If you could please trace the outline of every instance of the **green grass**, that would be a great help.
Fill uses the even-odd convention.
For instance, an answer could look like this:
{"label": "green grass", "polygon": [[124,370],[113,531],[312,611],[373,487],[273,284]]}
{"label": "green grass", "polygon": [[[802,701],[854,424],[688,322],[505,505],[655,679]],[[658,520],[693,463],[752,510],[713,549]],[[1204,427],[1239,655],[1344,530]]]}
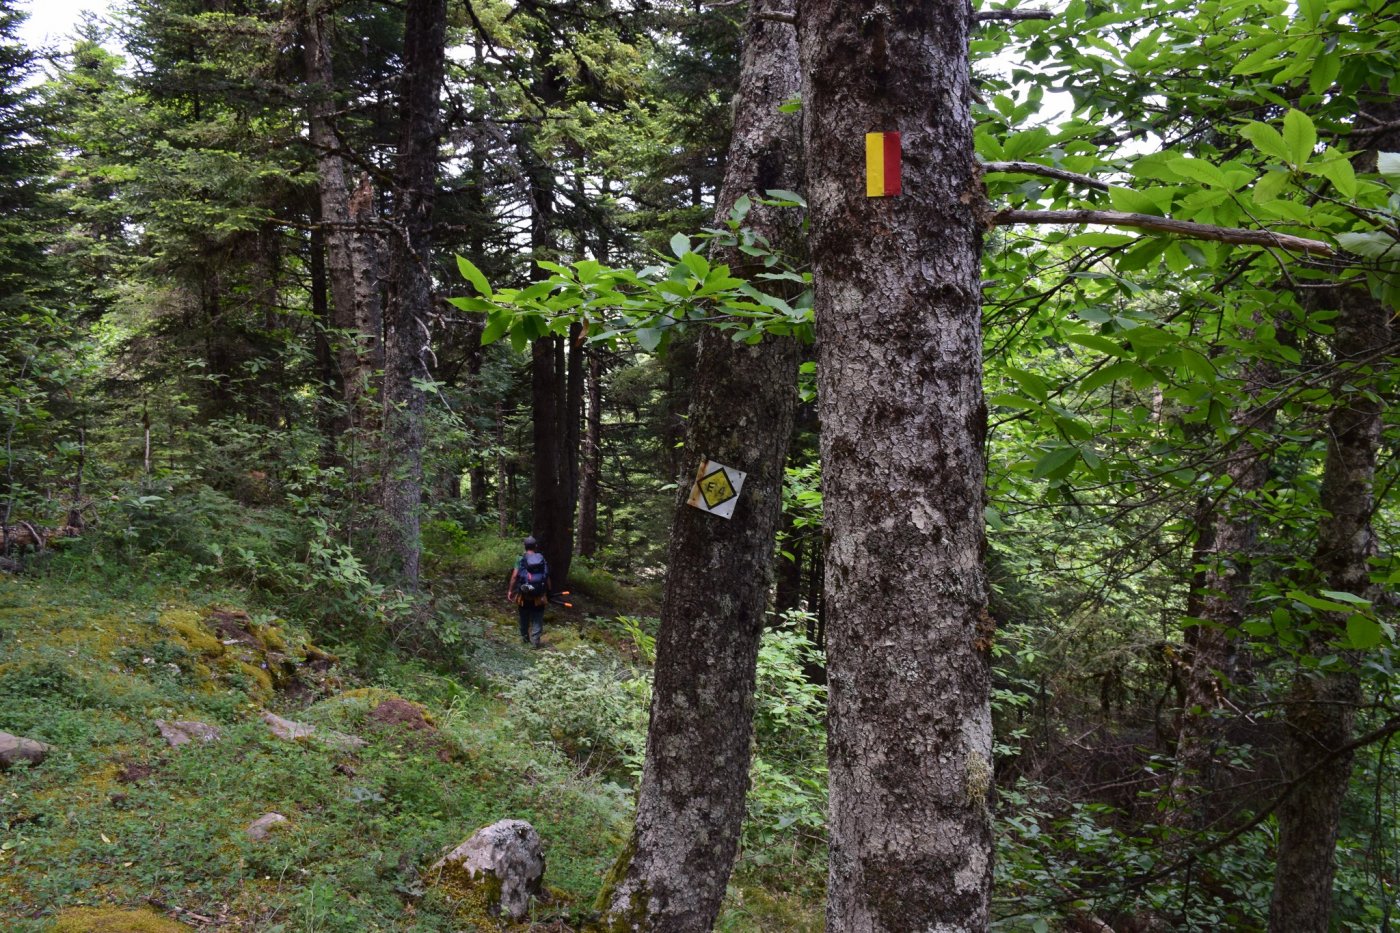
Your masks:
{"label": "green grass", "polygon": [[[578,777],[556,751],[522,743],[494,696],[405,660],[381,661],[373,675],[380,688],[423,703],[439,728],[427,736],[373,723],[367,715],[376,698],[346,671],[334,671],[300,688],[300,701],[263,691],[260,683],[208,654],[216,650],[185,625],[182,640],[170,621],[198,619],[207,607],[183,593],[144,591],[112,596],[72,580],[0,579],[0,729],[47,741],[58,749],[42,766],[8,773],[0,802],[0,916],[13,917],[16,930],[40,930],[64,906],[156,903],[260,930],[450,930],[457,926],[452,905],[425,887],[417,874],[442,848],[505,816],[530,820],[549,844],[547,883],[578,904],[588,903],[626,830],[627,802],[616,788]],[[264,706],[286,716],[361,734],[370,744],[354,754],[274,739],[256,715]],[[151,722],[157,718],[197,718],[220,726],[222,741],[168,749]],[[291,822],[260,844],[248,841],[241,830],[269,810],[285,814]],[[288,630],[292,643],[305,634]]]}
{"label": "green grass", "polygon": [[[543,654],[519,646],[514,608],[501,598],[518,543],[441,524],[427,532],[438,623],[448,634],[432,666],[408,654],[390,629],[372,622],[322,620],[316,630],[278,616],[277,595],[214,576],[203,591],[188,573],[161,576],[160,566],[104,562],[98,548],[64,555],[29,577],[0,576],[0,728],[56,746],[47,762],[0,776],[0,914],[14,931],[47,931],[66,908],[158,908],[166,917],[201,916],[227,927],[271,932],[480,929],[485,921],[427,884],[421,873],[438,855],[482,826],[503,818],[528,819],[546,842],[548,901],[534,907],[535,922],[585,927],[597,889],[630,830],[634,773],[579,755],[564,712],[583,702],[606,720],[618,678],[574,665],[575,648],[592,648],[604,670],[631,668],[643,659],[632,634],[603,611],[655,616],[655,588],[624,585],[581,561],[576,609],[550,609]],[[717,928],[726,931],[821,929],[820,892],[772,884],[775,871],[742,858]],[[366,747],[346,753],[312,741],[294,744],[275,739],[259,717],[262,710],[366,738]],[[224,736],[217,743],[168,748],[152,722],[156,719],[198,719],[219,726]],[[435,728],[424,734],[376,723],[369,712],[388,695],[419,704]],[[210,627],[214,611],[245,611],[252,644],[230,644]],[[511,687],[550,671],[565,694],[541,705],[515,696]],[[259,844],[246,839],[244,827],[273,810],[290,820]],[[597,689],[591,701],[567,688],[580,678]],[[306,663],[327,651],[340,660],[328,670]],[[69,914],[64,922],[81,924],[97,914]]]}

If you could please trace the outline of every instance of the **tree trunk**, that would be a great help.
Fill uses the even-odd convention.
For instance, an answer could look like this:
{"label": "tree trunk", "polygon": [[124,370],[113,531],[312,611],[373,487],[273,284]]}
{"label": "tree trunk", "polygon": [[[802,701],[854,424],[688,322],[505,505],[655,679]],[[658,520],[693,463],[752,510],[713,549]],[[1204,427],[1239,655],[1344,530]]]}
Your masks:
{"label": "tree trunk", "polygon": [[[984,198],[974,160],[967,41],[971,7],[963,0],[896,5],[807,0],[799,10],[817,332],[824,507],[829,710],[830,848],[827,920],[831,931],[986,930],[992,877],[992,839],[988,800],[992,782],[989,650],[994,626],[986,611],[983,523],[986,413],[981,384],[980,251]],[[865,133],[896,131],[903,136],[903,195],[866,197]]]}
{"label": "tree trunk", "polygon": [[325,238],[323,228],[319,226],[319,206],[313,205],[311,209],[313,217],[313,228],[310,234],[308,247],[309,257],[310,295],[313,320],[313,335],[317,374],[320,385],[316,410],[318,429],[322,436],[321,466],[329,467],[336,462],[336,438],[341,429],[337,412],[342,398],[341,380],[329,334],[332,325],[328,297],[328,282],[325,259]]}
{"label": "tree trunk", "polygon": [[[1350,776],[1353,754],[1337,752],[1351,740],[1356,709],[1361,700],[1360,680],[1353,669],[1324,672],[1300,670],[1291,689],[1286,714],[1285,776],[1294,787],[1277,812],[1279,839],[1268,929],[1276,933],[1324,933],[1328,930],[1341,806]],[[1390,342],[1390,309],[1355,287],[1343,292],[1335,340],[1337,362],[1349,369],[1338,376],[1332,391],[1335,401],[1327,426],[1327,452],[1320,494],[1323,517],[1319,523],[1313,565],[1319,587],[1373,599],[1378,590],[1370,581],[1368,561],[1377,546],[1369,523],[1374,508],[1373,485],[1384,407],[1377,389],[1384,363],[1351,368]],[[1308,651],[1315,656],[1334,652],[1336,639],[1346,637],[1345,614],[1331,614],[1309,638]]]}
{"label": "tree trunk", "polygon": [[[709,329],[701,334],[685,450],[690,475],[682,475],[670,543],[646,755],[632,839],[602,895],[609,922],[634,930],[709,931],[717,916],[738,847],[748,781],[757,654],[767,604],[787,448],[792,429],[799,347],[794,339],[769,337],[754,347],[736,342],[725,332]],[[768,188],[798,189],[802,183],[798,120],[781,114],[777,106],[797,93],[796,42],[792,26],[759,18],[751,8],[747,21],[730,155],[716,209],[721,222],[741,195],[760,196]],[[731,521],[684,504],[700,460],[714,460],[748,473]],[[800,242],[798,219],[786,211],[755,204],[746,222],[781,250]]]}
{"label": "tree trunk", "polygon": [[[580,488],[581,468],[580,462],[581,440],[584,412],[585,366],[586,351],[583,344],[584,335],[582,324],[575,323],[570,326],[567,353],[567,372],[564,402],[565,483],[569,494],[569,509],[571,532],[577,512]],[[572,532],[570,538],[571,554],[574,544]]]}
{"label": "tree trunk", "polygon": [[309,140],[316,153],[320,222],[325,242],[326,264],[331,297],[330,326],[333,332],[344,410],[336,426],[338,433],[352,431],[363,438],[373,431],[379,419],[364,397],[374,383],[375,373],[382,365],[382,302],[377,265],[379,252],[372,228],[375,221],[372,190],[366,177],[352,198],[341,153],[342,144],[332,122],[335,109],[335,82],[326,9],[319,0],[308,0],[304,52],[308,89],[307,111]]}
{"label": "tree trunk", "polygon": [[385,373],[385,471],[382,487],[387,536],[397,564],[396,573],[407,587],[417,589],[420,557],[419,512],[422,496],[425,396],[417,381],[430,379],[430,319],[433,299],[430,269],[432,213],[436,184],[439,131],[439,90],[444,72],[446,0],[407,0],[400,106],[402,121],[395,172],[396,210],[391,254],[393,258],[393,301],[387,329]]}
{"label": "tree trunk", "polygon": [[1233,674],[1236,634],[1243,619],[1257,534],[1253,498],[1263,489],[1268,476],[1268,444],[1275,418],[1272,401],[1263,397],[1278,377],[1276,365],[1257,359],[1247,364],[1241,379],[1250,404],[1238,410],[1232,419],[1235,445],[1222,465],[1228,485],[1219,500],[1207,503],[1197,521],[1199,537],[1195,563],[1200,566],[1188,604],[1189,615],[1204,622],[1188,629],[1184,703],[1177,739],[1177,768],[1172,784],[1173,807],[1166,814],[1167,823],[1183,827],[1198,821],[1203,813],[1192,787],[1208,792],[1213,784],[1213,760],[1220,733],[1217,715]]}
{"label": "tree trunk", "polygon": [[499,537],[505,538],[509,532],[509,484],[508,467],[505,449],[505,434],[504,430],[505,408],[503,402],[497,402],[496,409],[495,446],[496,496],[497,528]]}
{"label": "tree trunk", "polygon": [[566,582],[572,555],[572,520],[565,462],[565,435],[562,416],[565,405],[562,396],[564,374],[559,371],[562,360],[561,340],[557,337],[547,337],[533,341],[532,391],[533,467],[531,530],[550,566],[552,581],[556,587],[562,587]]}
{"label": "tree trunk", "polygon": [[589,350],[586,382],[586,422],[581,454],[581,460],[577,536],[577,551],[580,556],[591,557],[596,552],[598,535],[598,496],[602,462],[601,449],[602,360],[596,350]]}

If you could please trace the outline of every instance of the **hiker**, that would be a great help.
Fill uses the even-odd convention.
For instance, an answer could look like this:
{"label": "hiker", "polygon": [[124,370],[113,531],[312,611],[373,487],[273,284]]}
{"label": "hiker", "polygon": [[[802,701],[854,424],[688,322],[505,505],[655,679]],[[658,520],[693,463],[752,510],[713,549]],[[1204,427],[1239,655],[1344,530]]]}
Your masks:
{"label": "hiker", "polygon": [[541,646],[544,611],[549,599],[550,585],[548,564],[543,554],[539,551],[537,541],[532,535],[524,540],[524,553],[513,570],[508,587],[506,598],[519,606],[519,624],[522,641],[536,648]]}

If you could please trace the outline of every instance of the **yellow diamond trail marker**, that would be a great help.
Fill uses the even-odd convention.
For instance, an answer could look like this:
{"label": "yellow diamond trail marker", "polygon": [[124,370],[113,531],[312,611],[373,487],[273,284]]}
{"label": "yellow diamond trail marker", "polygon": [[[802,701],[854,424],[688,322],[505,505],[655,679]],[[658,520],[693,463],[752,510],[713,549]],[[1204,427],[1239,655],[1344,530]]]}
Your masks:
{"label": "yellow diamond trail marker", "polygon": [[731,518],[746,476],[745,472],[706,459],[701,461],[693,487],[687,500],[688,504],[701,510],[726,519]]}

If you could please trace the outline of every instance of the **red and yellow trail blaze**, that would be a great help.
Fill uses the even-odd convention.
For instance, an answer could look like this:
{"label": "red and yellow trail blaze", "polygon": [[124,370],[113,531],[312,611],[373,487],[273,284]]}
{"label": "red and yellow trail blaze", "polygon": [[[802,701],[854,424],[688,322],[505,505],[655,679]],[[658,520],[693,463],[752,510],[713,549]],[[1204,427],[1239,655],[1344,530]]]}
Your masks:
{"label": "red and yellow trail blaze", "polygon": [[866,133],[867,197],[881,197],[901,194],[901,141],[899,132]]}

